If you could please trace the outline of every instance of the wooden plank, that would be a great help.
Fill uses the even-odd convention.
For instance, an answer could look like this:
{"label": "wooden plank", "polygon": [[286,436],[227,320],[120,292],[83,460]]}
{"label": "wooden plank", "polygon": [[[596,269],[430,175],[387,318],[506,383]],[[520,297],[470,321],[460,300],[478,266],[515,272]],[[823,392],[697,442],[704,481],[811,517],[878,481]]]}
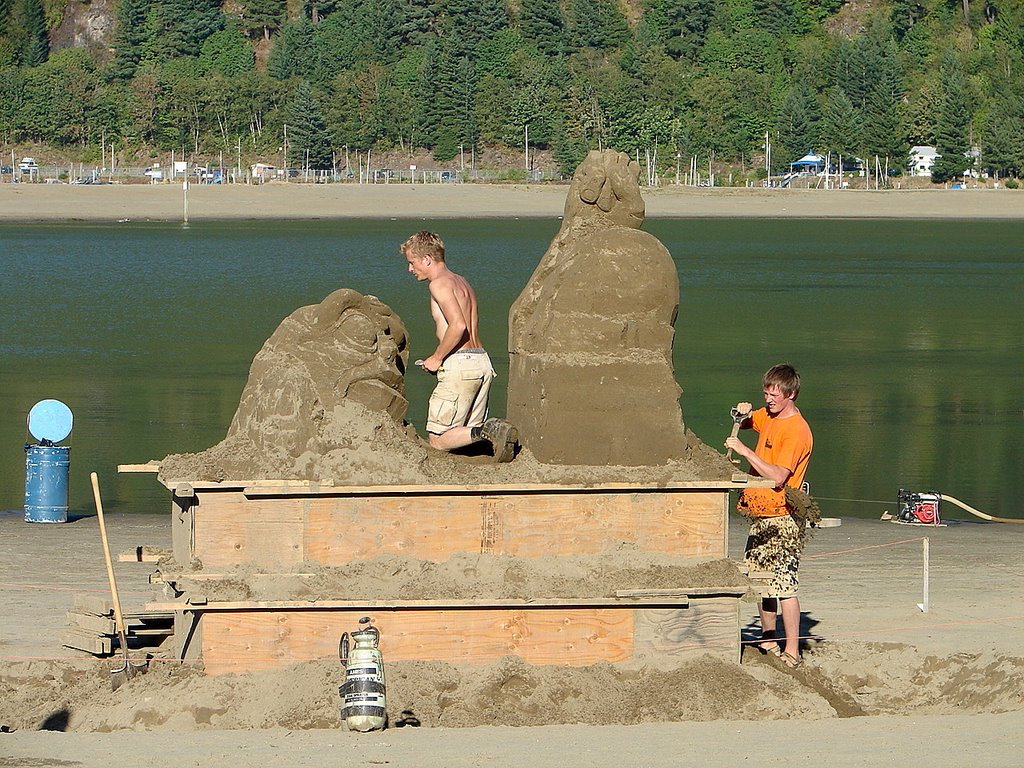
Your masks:
{"label": "wooden plank", "polygon": [[365,497],[311,497],[300,501],[288,499],[250,499],[250,504],[266,504],[275,509],[290,508],[298,502],[305,509],[304,548],[310,561],[331,565],[342,565],[355,560],[369,559],[380,554],[400,554],[427,560],[446,560],[452,552],[479,552],[481,545],[481,515],[479,499],[471,497]]}
{"label": "wooden plank", "polygon": [[244,493],[248,496],[341,495],[375,496],[380,495],[448,495],[463,496],[501,494],[515,494],[519,495],[561,493],[573,494],[630,493],[653,493],[677,490],[734,490],[752,487],[774,487],[773,483],[762,478],[750,478],[745,480],[720,480],[678,481],[659,484],[645,483],[597,483],[590,485],[578,485],[545,483],[442,485],[377,485],[373,486],[337,485],[333,481],[275,480],[223,481],[219,483],[192,483],[196,489],[209,489],[217,487],[237,487],[240,482],[244,484]]}
{"label": "wooden plank", "polygon": [[112,651],[112,639],[108,636],[100,636],[85,630],[68,629],[62,637],[62,646],[84,651],[96,655],[109,655]]}
{"label": "wooden plank", "polygon": [[741,597],[749,592],[749,587],[745,586],[730,586],[728,587],[697,587],[688,589],[689,597],[722,596]]}
{"label": "wooden plank", "polygon": [[[303,546],[303,513],[301,500],[283,504],[251,501],[237,491],[198,495],[192,509],[194,533],[192,556],[200,560],[205,568],[217,568],[240,563],[254,563],[266,568],[286,568],[302,563],[306,558]],[[176,544],[175,557],[179,553]]]}
{"label": "wooden plank", "polygon": [[172,550],[148,546],[144,545],[140,545],[128,550],[124,550],[118,554],[118,562],[133,562],[156,563],[163,557],[167,557],[173,554]]}
{"label": "wooden plank", "polygon": [[[604,661],[619,662],[632,656],[633,609],[583,608],[564,612],[499,609],[452,613],[444,610],[376,611],[372,614],[381,634],[381,650],[385,661],[439,660],[451,663],[481,664],[509,655],[519,656],[529,663],[541,665],[560,664],[582,666]],[[340,634],[357,628],[362,608],[326,611],[285,611],[270,613],[214,613],[203,615],[202,659],[208,675],[278,668],[293,663],[319,659],[336,659]]]}
{"label": "wooden plank", "polygon": [[82,630],[94,634],[100,634],[111,635],[116,632],[115,621],[111,618],[89,614],[85,614],[73,612],[67,612],[67,620],[70,628]]}
{"label": "wooden plank", "polygon": [[635,658],[650,663],[664,665],[677,662],[680,657],[710,654],[739,663],[740,656],[740,630],[738,609],[739,601],[733,597],[715,597],[692,600],[688,609],[642,609],[637,611],[634,639]]}
{"label": "wooden plank", "polygon": [[100,616],[113,616],[113,605],[110,599],[96,595],[88,594],[77,594],[74,596],[73,607],[74,612],[84,614],[90,614]]}
{"label": "wooden plank", "polygon": [[160,469],[160,461],[153,460],[149,462],[141,464],[121,464],[117,465],[117,473],[158,473]]}
{"label": "wooden plank", "polygon": [[[518,608],[539,610],[544,609],[567,609],[601,607],[624,607],[624,601],[618,597],[572,598],[518,599],[380,600],[259,601],[173,602],[153,602],[145,604],[146,611],[186,611],[209,612],[360,610],[367,612],[382,610],[402,611],[409,610],[459,610],[469,612],[480,610]],[[652,597],[644,601],[644,605],[661,606],[686,606],[687,597]],[[629,608],[635,607],[635,603],[630,603]]]}
{"label": "wooden plank", "polygon": [[667,596],[673,596],[686,597],[688,593],[685,588],[678,588],[676,589],[642,589],[616,590],[614,595],[618,598],[648,598],[654,596],[664,597]]}
{"label": "wooden plank", "polygon": [[498,495],[326,495],[274,497],[264,496],[247,497],[235,490],[199,491],[188,511],[180,511],[172,526],[175,558],[186,562],[195,556],[209,569],[247,562],[267,570],[286,569],[307,560],[329,565],[341,565],[383,554],[398,554],[442,562],[456,552],[479,552],[516,555],[530,558],[599,552],[621,542],[636,542],[640,549],[705,560],[724,556],[726,523],[722,490],[683,490],[628,493],[541,493]]}

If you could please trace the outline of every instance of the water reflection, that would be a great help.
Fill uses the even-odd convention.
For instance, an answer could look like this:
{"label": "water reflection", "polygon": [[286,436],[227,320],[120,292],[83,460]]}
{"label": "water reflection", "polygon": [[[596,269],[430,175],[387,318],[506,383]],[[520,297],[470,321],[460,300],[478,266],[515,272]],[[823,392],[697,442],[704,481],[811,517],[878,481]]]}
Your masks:
{"label": "water reflection", "polygon": [[[945,491],[995,515],[1018,515],[1024,419],[1022,325],[1024,274],[1016,243],[1019,225],[1012,222],[650,221],[647,227],[665,242],[680,266],[681,300],[675,356],[685,420],[706,442],[719,447],[729,430],[729,407],[739,399],[758,399],[760,372],[784,359],[800,367],[806,383],[800,402],[817,436],[810,477],[817,496],[863,502],[824,501],[826,514],[876,516],[894,501],[898,487]],[[525,221],[197,223],[188,229],[160,224],[0,227],[0,266],[6,276],[0,295],[6,309],[0,352],[0,451],[0,509],[19,509],[23,498],[25,413],[43,397],[60,397],[77,413],[72,446],[72,511],[89,512],[88,471],[108,477],[111,510],[165,510],[166,494],[150,477],[114,476],[114,465],[204,448],[224,436],[254,354],[284,316],[342,286],[379,296],[402,316],[412,334],[412,356],[424,356],[433,348],[426,290],[407,275],[396,246],[414,229],[433,228],[445,234],[453,267],[472,276],[483,308],[482,334],[498,369],[495,410],[504,410],[506,312],[556,230],[559,221]],[[411,419],[422,428],[431,379],[416,369],[407,377]]]}

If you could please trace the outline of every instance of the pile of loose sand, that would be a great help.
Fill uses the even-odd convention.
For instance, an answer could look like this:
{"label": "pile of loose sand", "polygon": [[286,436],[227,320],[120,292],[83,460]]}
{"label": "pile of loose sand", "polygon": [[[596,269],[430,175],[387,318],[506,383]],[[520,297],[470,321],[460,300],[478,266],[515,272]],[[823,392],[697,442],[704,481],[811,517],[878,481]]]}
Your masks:
{"label": "pile of loose sand", "polygon": [[[600,725],[728,719],[814,719],[868,715],[909,715],[947,712],[992,713],[1024,709],[1024,658],[988,653],[946,657],[924,656],[908,645],[851,643],[840,647],[818,647],[809,653],[815,667],[792,672],[748,649],[742,666],[703,656],[668,670],[601,664],[586,667],[532,666],[512,656],[481,666],[456,666],[440,662],[386,662],[390,726],[456,727],[580,723]],[[17,661],[0,672],[0,722],[10,728],[91,731],[170,729],[175,730],[289,728],[340,728],[339,686],[344,674],[338,661],[313,662],[274,671],[207,677],[194,667],[167,660],[152,662],[150,672],[111,692],[109,661],[60,663]]]}
{"label": "pile of loose sand", "polygon": [[533,559],[503,555],[459,553],[444,562],[431,562],[398,555],[382,555],[335,568],[306,562],[293,574],[262,574],[247,566],[235,567],[221,578],[202,578],[204,571],[185,569],[170,560],[161,561],[161,571],[174,579],[178,589],[219,601],[254,600],[373,600],[398,598],[408,600],[451,599],[612,598],[617,590],[650,589],[725,588],[744,590],[750,585],[733,560],[724,559],[696,564],[666,555],[644,552],[633,544],[621,544],[599,554]]}

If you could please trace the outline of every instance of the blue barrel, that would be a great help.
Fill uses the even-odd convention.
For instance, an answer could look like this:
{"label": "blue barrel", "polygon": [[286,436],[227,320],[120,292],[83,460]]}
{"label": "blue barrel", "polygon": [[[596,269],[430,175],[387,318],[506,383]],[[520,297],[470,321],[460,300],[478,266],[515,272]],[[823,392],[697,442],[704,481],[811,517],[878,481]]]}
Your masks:
{"label": "blue barrel", "polygon": [[61,446],[27,445],[25,499],[25,522],[62,523],[67,522],[68,506],[69,462],[70,447]]}

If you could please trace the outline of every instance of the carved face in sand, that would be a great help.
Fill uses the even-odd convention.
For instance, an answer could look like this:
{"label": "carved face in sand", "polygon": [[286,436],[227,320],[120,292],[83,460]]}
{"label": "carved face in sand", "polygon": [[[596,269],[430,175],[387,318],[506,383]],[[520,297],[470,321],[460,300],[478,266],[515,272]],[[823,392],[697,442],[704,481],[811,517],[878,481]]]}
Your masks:
{"label": "carved face in sand", "polygon": [[608,225],[639,228],[643,222],[645,207],[637,181],[640,166],[623,153],[592,150],[577,169],[573,177],[566,203],[564,220],[569,223],[572,219],[597,217],[603,219]]}
{"label": "carved face in sand", "polygon": [[227,436],[246,436],[253,444],[294,456],[318,446],[326,423],[335,419],[346,404],[356,402],[401,424],[409,404],[404,395],[404,374],[408,360],[408,338],[401,320],[377,299],[346,288],[334,292],[319,304],[300,308],[283,320],[253,360],[248,380]]}
{"label": "carved face in sand", "polygon": [[335,370],[334,391],[339,398],[348,398],[361,403],[371,410],[386,411],[398,422],[403,418],[408,406],[404,393],[404,375],[408,359],[408,340],[406,330],[397,315],[375,297],[362,295],[353,290],[341,289],[333,293],[318,305],[311,307],[310,332],[306,342],[312,346],[322,346],[321,350],[309,350],[319,355],[326,351],[340,365]]}

